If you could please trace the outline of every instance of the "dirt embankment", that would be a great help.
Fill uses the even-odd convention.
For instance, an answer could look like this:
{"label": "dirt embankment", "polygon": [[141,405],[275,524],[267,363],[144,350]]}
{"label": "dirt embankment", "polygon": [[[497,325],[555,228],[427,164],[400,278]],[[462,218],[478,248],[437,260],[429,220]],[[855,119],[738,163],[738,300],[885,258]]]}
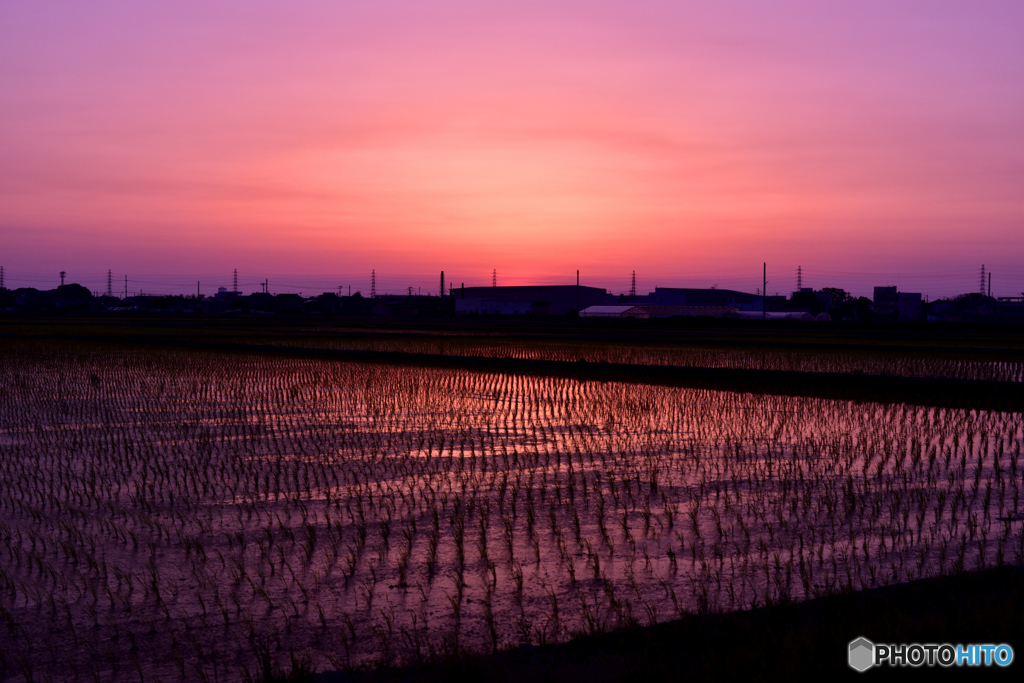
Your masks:
{"label": "dirt embankment", "polygon": [[[695,616],[658,625],[582,637],[561,645],[519,648],[489,656],[459,657],[406,668],[354,673],[322,673],[314,679],[320,683],[417,682],[476,680],[542,683],[629,681],[823,680],[823,676],[848,677],[860,676],[846,664],[848,643],[861,636],[875,643],[1010,644],[1016,658],[1024,656],[1024,567],[1004,567],[817,599],[798,604],[773,606],[749,611]],[[901,667],[876,667],[865,674],[874,678],[906,677],[918,673],[941,677],[980,674],[1006,679],[1019,677],[1022,663],[1016,661],[1007,667],[922,667],[915,672]]]}

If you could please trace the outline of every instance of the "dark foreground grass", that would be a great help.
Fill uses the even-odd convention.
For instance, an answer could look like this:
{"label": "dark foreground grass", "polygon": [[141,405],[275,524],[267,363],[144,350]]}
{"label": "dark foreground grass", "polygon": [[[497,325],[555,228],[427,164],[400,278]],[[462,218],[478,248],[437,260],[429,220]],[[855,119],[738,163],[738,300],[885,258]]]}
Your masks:
{"label": "dark foreground grass", "polygon": [[[314,678],[320,683],[469,681],[474,680],[543,683],[626,681],[806,680],[902,678],[997,678],[1022,680],[1024,669],[1024,567],[1004,567],[790,604],[725,614],[697,615],[678,621],[584,637],[559,645],[519,648],[489,656],[450,657],[412,667],[365,672],[325,673]],[[847,643],[859,636],[883,643],[1009,643],[1015,650],[1015,661],[1008,667],[874,668],[860,675],[847,666]]]}

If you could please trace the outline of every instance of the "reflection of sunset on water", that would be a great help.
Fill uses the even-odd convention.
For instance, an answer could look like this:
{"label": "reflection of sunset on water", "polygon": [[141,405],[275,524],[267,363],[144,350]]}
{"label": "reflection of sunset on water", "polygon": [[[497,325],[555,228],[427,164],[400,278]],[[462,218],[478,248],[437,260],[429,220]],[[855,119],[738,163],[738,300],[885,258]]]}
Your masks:
{"label": "reflection of sunset on water", "polygon": [[[1021,414],[861,403],[474,372],[197,353],[7,342],[0,383],[9,400],[2,419],[0,566],[8,611],[22,622],[54,601],[59,618],[30,627],[26,646],[79,633],[127,634],[143,648],[138,662],[147,674],[172,675],[171,637],[200,661],[244,662],[245,657],[216,632],[270,639],[289,650],[310,649],[323,665],[415,658],[415,651],[456,641],[472,650],[564,639],[574,632],[670,619],[684,612],[741,608],[893,583],[1013,560],[1023,555],[1018,514]],[[88,652],[70,647],[62,663],[88,661]]]}

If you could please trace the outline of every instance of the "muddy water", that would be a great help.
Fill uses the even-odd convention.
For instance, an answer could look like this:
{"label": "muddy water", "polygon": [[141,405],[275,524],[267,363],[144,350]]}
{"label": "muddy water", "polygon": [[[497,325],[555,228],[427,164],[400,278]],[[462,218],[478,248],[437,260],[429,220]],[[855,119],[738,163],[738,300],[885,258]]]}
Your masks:
{"label": "muddy water", "polygon": [[241,680],[264,647],[276,660],[302,652],[320,669],[408,660],[458,648],[486,651],[517,644],[553,641],[618,625],[663,621],[685,612],[738,609],[1024,559],[1019,513],[1021,414],[945,410],[531,377],[230,355],[5,343],[0,379],[0,642],[0,678],[15,680],[46,674],[56,680]]}

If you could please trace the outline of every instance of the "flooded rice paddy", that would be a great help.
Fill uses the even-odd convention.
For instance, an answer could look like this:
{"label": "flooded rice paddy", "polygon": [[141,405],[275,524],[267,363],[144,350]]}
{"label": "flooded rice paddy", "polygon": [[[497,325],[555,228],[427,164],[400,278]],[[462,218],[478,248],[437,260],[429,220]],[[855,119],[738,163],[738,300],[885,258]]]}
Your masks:
{"label": "flooded rice paddy", "polygon": [[665,621],[684,613],[739,609],[1024,560],[1020,515],[1022,415],[468,372],[283,358],[64,344],[4,342],[0,381],[0,680],[242,680],[263,652],[283,661],[297,652],[321,669],[412,661],[437,652],[478,651],[556,641],[617,626]]}
{"label": "flooded rice paddy", "polygon": [[758,348],[754,345],[736,346],[691,346],[676,344],[627,344],[619,342],[588,342],[526,340],[514,341],[499,339],[437,336],[423,337],[364,337],[340,335],[336,337],[274,338],[256,342],[271,345],[295,345],[330,349],[551,361],[604,363],[825,373],[855,373],[904,377],[920,377],[1011,382],[1024,382],[1024,363],[1019,352],[991,350],[976,355],[941,351],[917,352],[890,349],[852,350]]}

